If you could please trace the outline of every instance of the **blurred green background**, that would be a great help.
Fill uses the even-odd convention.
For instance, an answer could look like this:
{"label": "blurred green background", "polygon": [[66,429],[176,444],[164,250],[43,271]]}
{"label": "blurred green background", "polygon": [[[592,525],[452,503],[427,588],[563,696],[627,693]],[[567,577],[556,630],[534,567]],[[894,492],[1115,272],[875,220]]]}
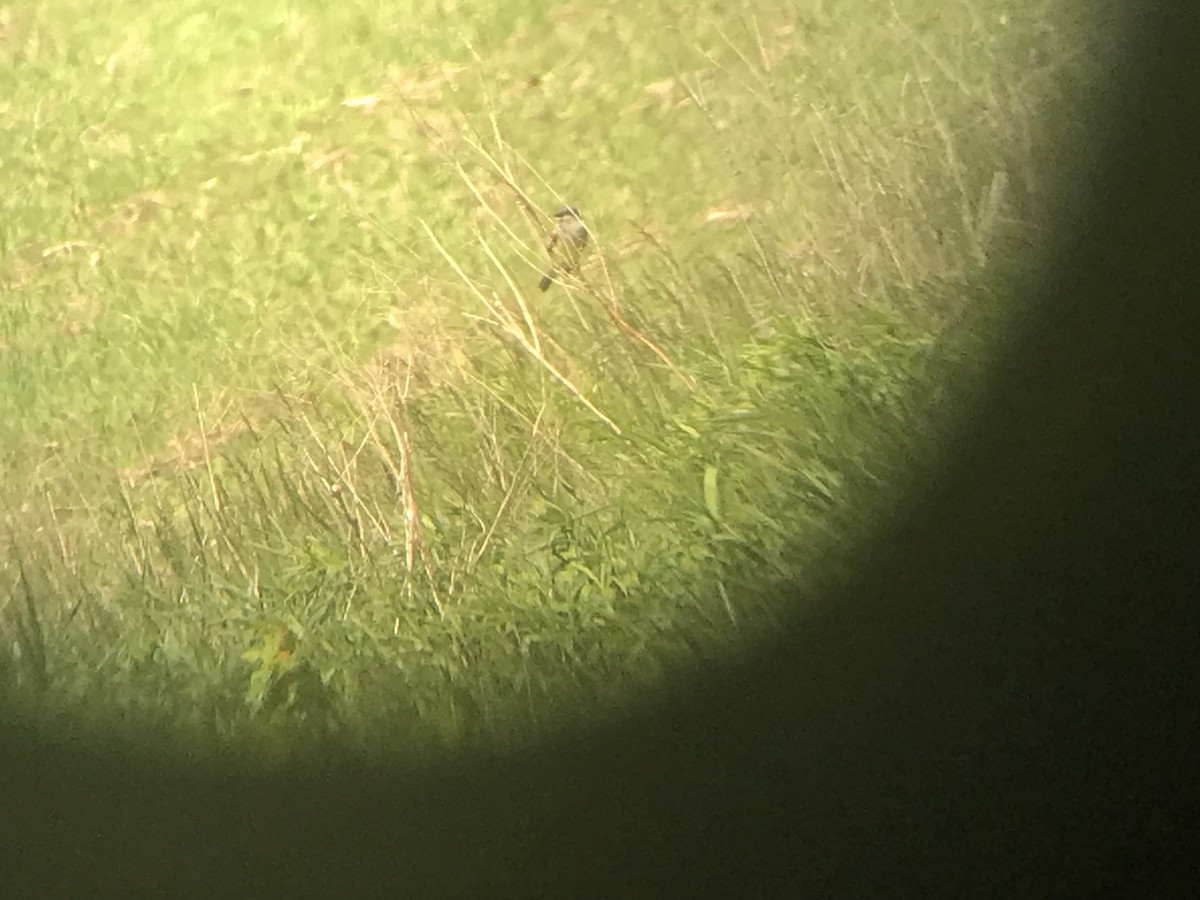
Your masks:
{"label": "blurred green background", "polygon": [[[744,650],[802,611],[775,600],[771,584],[798,584],[815,596],[853,561],[855,541],[879,522],[930,459],[1015,310],[1011,285],[1034,269],[1056,183],[1051,176],[1088,124],[1087,86],[1116,30],[1114,17],[1062,0],[936,3],[926,0],[779,3],[283,3],[111,2],[100,8],[53,0],[0,7],[0,691],[34,717],[158,724],[184,742],[267,760],[307,752],[425,753],[473,742],[519,742],[623,704],[674,677]],[[537,293],[551,211],[567,201],[580,206],[594,241],[580,274]]]}

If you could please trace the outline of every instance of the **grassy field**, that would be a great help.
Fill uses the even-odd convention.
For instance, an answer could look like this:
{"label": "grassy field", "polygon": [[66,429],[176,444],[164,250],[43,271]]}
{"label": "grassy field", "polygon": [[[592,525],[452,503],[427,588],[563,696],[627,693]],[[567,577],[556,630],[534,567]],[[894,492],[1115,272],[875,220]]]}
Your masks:
{"label": "grassy field", "polygon": [[[1077,100],[1098,59],[1079,14],[1066,2],[1015,0],[1003,11],[983,2],[609,3],[299,4],[268,0],[233,11],[209,3],[112,0],[102,11],[59,0],[0,8],[0,685],[16,707],[46,717],[163,724],[187,742],[265,758],[320,747],[421,754],[466,742],[504,743],[537,737],[577,714],[598,715],[673,677],[752,645],[801,610],[774,599],[771,585],[797,583],[814,595],[852,561],[854,540],[881,520],[968,392],[947,390],[980,369],[1012,303],[1004,286],[1037,260],[1052,161],[1080,124],[1060,111]],[[595,239],[579,276],[537,293],[549,213],[566,201],[579,205]]]}

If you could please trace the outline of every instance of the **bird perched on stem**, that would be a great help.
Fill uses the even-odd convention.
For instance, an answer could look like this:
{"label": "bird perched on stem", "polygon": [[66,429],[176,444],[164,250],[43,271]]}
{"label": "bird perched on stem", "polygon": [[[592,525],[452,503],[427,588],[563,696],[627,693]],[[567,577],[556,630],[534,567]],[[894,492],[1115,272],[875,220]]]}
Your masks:
{"label": "bird perched on stem", "polygon": [[574,206],[568,206],[559,210],[554,214],[556,225],[549,238],[546,248],[552,263],[551,268],[546,271],[539,283],[539,290],[546,291],[557,276],[571,273],[577,268],[582,252],[588,241],[589,233],[586,227],[579,217],[579,209]]}

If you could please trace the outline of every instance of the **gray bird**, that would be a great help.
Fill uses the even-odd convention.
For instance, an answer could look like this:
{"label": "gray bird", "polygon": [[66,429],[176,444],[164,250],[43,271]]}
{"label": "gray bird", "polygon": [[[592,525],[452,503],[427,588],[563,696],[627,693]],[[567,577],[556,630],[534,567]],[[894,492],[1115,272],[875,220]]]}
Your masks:
{"label": "gray bird", "polygon": [[589,237],[589,232],[579,217],[579,209],[574,206],[567,206],[557,211],[554,215],[557,223],[549,238],[546,249],[551,259],[552,264],[539,282],[539,289],[546,292],[556,276],[568,274],[575,270]]}

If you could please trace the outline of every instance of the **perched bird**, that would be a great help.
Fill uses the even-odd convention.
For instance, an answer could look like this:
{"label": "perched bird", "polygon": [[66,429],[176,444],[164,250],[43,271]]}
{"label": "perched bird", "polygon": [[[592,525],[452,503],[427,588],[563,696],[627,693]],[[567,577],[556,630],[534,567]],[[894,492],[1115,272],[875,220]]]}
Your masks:
{"label": "perched bird", "polygon": [[589,237],[589,232],[579,217],[579,209],[574,206],[567,206],[557,211],[554,215],[557,223],[549,238],[546,249],[551,259],[552,264],[539,282],[539,290],[547,291],[556,276],[572,273],[578,265],[580,257]]}

